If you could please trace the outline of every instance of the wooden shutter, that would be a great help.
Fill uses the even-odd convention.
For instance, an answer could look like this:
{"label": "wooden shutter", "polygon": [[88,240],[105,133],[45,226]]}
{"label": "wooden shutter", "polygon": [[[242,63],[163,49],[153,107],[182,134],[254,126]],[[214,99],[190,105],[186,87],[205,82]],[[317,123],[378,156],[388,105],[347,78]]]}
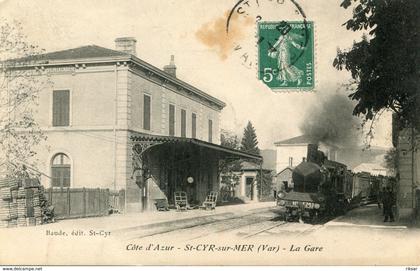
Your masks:
{"label": "wooden shutter", "polygon": [[208,123],[208,140],[211,144],[212,142],[212,132],[213,134],[212,127],[212,120],[209,120]]}
{"label": "wooden shutter", "polygon": [[194,113],[192,113],[192,119],[191,123],[192,127],[192,132],[191,134],[192,138],[196,138],[196,114]]}
{"label": "wooden shutter", "polygon": [[186,137],[186,111],[183,109],[181,109],[181,137]]}
{"label": "wooden shutter", "polygon": [[69,126],[69,119],[70,113],[69,115],[70,106],[69,101],[70,103],[70,94],[69,90],[57,90],[53,92],[53,126]]}
{"label": "wooden shutter", "polygon": [[148,130],[152,129],[151,128],[151,97],[148,95],[144,95],[144,104],[143,121],[143,129]]}
{"label": "wooden shutter", "polygon": [[175,106],[171,104],[169,106],[169,134],[170,136],[174,136],[175,134]]}

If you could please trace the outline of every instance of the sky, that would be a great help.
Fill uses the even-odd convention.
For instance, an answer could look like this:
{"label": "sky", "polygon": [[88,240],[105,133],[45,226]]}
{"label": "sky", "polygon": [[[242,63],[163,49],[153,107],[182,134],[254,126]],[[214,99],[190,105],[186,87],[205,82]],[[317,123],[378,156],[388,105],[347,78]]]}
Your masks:
{"label": "sky", "polygon": [[[161,68],[169,63],[170,55],[175,55],[175,62],[177,66],[177,77],[222,100],[227,104],[221,115],[221,127],[241,136],[244,128],[250,119],[256,129],[260,149],[274,148],[273,142],[302,134],[298,129],[308,107],[318,100],[317,96],[332,93],[345,93],[341,85],[349,81],[350,75],[345,71],[338,71],[331,65],[338,48],[350,48],[354,40],[360,39],[362,34],[348,31],[342,25],[351,15],[351,11],[340,8],[338,0],[296,0],[309,20],[315,23],[315,74],[316,86],[313,92],[296,92],[276,93],[257,79],[255,63],[257,56],[255,32],[255,19],[258,14],[266,21],[301,20],[303,16],[298,13],[290,0],[284,0],[284,5],[268,0],[249,0],[250,6],[242,16],[234,15],[228,37],[224,31],[226,16],[235,4],[235,0],[190,1],[158,0],[151,1],[131,0],[118,1],[110,0],[2,0],[0,4],[0,17],[20,21],[29,41],[48,51],[55,51],[92,44],[114,49],[114,38],[130,36],[137,38],[137,56],[153,65]],[[391,126],[389,114],[385,114],[375,127],[376,135],[372,144],[388,148],[391,143]],[[249,57],[246,63],[242,56],[245,52]],[[232,49],[240,44],[241,50]]]}

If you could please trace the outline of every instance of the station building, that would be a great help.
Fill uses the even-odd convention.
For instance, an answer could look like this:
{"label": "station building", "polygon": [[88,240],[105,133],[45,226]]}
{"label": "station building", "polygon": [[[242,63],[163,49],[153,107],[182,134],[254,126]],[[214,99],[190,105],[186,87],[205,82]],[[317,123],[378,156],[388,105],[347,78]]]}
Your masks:
{"label": "station building", "polygon": [[173,193],[178,190],[187,191],[191,201],[202,202],[208,193],[219,189],[218,165],[221,159],[238,159],[243,158],[261,160],[261,157],[220,146],[220,114],[226,103],[177,78],[175,61],[173,55],[168,65],[160,69],[136,57],[136,40],[132,38],[117,38],[115,50],[91,45],[29,57],[20,60],[23,64],[16,69],[36,69],[52,81],[52,87],[41,91],[35,118],[48,138],[45,143],[37,151],[38,167],[44,174],[41,181],[45,187],[96,188],[122,189],[126,190],[125,205],[126,211],[140,211],[151,208],[155,199],[166,198],[173,203]]}
{"label": "station building", "polygon": [[276,172],[278,173],[282,172],[285,168],[293,168],[300,164],[301,162],[305,160],[308,154],[308,148],[311,146],[317,145],[319,150],[323,152],[329,160],[336,161],[337,155],[338,147],[330,144],[328,145],[324,143],[315,141],[310,137],[306,135],[302,135],[275,142],[274,144],[276,147]]}

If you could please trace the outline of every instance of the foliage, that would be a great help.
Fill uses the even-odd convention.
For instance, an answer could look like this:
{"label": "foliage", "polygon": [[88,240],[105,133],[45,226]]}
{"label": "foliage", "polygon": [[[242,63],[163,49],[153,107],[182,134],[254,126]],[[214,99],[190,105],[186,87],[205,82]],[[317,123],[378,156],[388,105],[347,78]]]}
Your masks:
{"label": "foliage", "polygon": [[398,152],[396,148],[390,148],[386,153],[384,159],[384,166],[388,169],[395,174],[397,171],[399,165]]}
{"label": "foliage", "polygon": [[238,150],[240,147],[240,141],[237,135],[235,135],[231,132],[226,130],[221,129],[221,146],[222,146]]}
{"label": "foliage", "polygon": [[221,177],[221,182],[222,186],[221,189],[225,194],[225,200],[228,199],[233,198],[235,195],[234,190],[235,192],[235,188],[239,183],[240,179],[240,175],[236,173],[231,170],[227,170]]}
{"label": "foliage", "polygon": [[34,147],[46,138],[34,118],[39,92],[49,83],[48,78],[39,76],[42,71],[31,69],[24,69],[25,62],[21,58],[38,54],[42,52],[39,48],[28,43],[23,33],[21,25],[17,22],[5,22],[3,19],[3,23],[0,27],[0,59],[1,63],[0,80],[0,165],[4,173],[9,177],[18,178],[25,175],[26,164],[32,167],[36,167],[33,159],[36,154]]}
{"label": "foliage", "polygon": [[[273,177],[272,172],[263,170],[265,171],[262,171],[262,175],[260,171],[258,171],[256,179],[258,191],[259,191],[259,200],[273,200],[273,180],[272,182]],[[262,177],[260,180],[260,176],[263,176]]]}
{"label": "foliage", "polygon": [[[222,187],[227,191],[223,191],[231,197],[235,196],[234,195],[234,188],[239,184],[240,176],[234,172],[240,171],[240,166],[241,160],[230,160],[226,159],[219,162],[219,173],[221,177],[221,182],[223,186]],[[225,130],[221,130],[221,146],[222,146],[234,149],[239,149],[240,147],[239,140],[238,136],[233,134],[233,132]]]}
{"label": "foliage", "polygon": [[248,123],[244,131],[241,143],[240,150],[247,152],[247,153],[259,155],[260,151],[258,147],[258,142],[256,133],[255,129],[250,121],[248,121]]}
{"label": "foliage", "polygon": [[361,41],[354,43],[351,49],[344,51],[339,50],[333,64],[337,69],[350,71],[353,81],[351,86],[352,92],[349,97],[358,102],[353,111],[354,115],[364,115],[366,120],[374,120],[384,109],[390,109],[396,113],[403,122],[419,128],[420,105],[419,84],[419,55],[420,35],[418,35],[419,18],[418,14],[420,1],[416,0],[345,0],[341,2],[341,7],[347,8],[354,6],[352,18],[343,24],[348,30],[357,31],[368,31],[369,36],[364,35]]}

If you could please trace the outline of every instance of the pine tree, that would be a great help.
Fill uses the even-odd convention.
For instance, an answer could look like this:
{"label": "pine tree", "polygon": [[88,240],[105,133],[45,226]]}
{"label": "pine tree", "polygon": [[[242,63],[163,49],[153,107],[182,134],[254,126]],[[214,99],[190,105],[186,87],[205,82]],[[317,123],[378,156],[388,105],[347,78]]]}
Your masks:
{"label": "pine tree", "polygon": [[256,133],[255,129],[250,121],[248,121],[248,123],[244,131],[243,137],[241,143],[241,150],[249,153],[259,155],[260,151],[258,147],[258,142]]}

